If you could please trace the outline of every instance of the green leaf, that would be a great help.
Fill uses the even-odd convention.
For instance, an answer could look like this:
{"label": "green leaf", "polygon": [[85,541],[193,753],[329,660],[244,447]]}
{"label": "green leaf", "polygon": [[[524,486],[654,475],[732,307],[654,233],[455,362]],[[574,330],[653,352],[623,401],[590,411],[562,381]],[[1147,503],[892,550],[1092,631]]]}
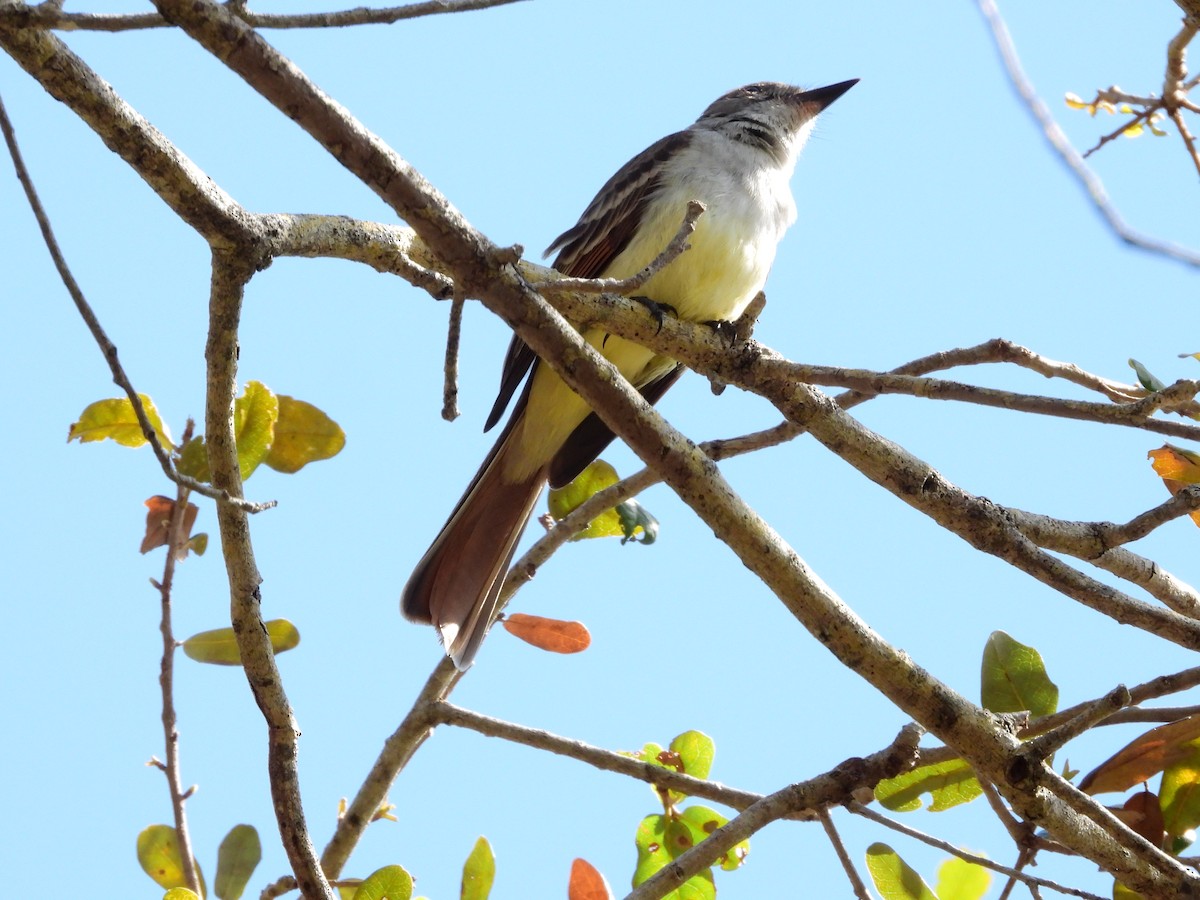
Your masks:
{"label": "green leaf", "polygon": [[[713,832],[727,824],[728,819],[711,808],[699,805],[694,805],[682,810],[677,819],[689,829],[692,844],[698,844],[707,839]],[[749,852],[749,840],[743,840],[713,862],[727,872],[735,870],[743,864]]]}
{"label": "green leaf", "polygon": [[234,401],[234,426],[239,467],[242,480],[248,479],[267,456],[274,439],[274,431],[279,412],[279,399],[261,382],[251,381],[246,386],[243,395]]}
{"label": "green leaf", "polygon": [[181,887],[176,887],[169,890],[163,895],[163,900],[200,900],[197,894],[187,888]]}
{"label": "green leaf", "polygon": [[251,825],[241,824],[231,829],[219,845],[217,869],[214,885],[214,891],[219,900],[239,900],[250,878],[261,859],[261,844],[256,829]]}
{"label": "green leaf", "polygon": [[1153,392],[1157,392],[1165,389],[1166,385],[1146,369],[1145,366],[1135,359],[1130,358],[1127,363],[1133,368],[1140,383],[1147,391]]}
{"label": "green leaf", "polygon": [[[144,870],[159,886],[169,890],[175,888],[185,888],[186,884],[180,849],[174,827],[161,824],[149,826],[138,835],[136,847],[138,861]],[[195,871],[200,882],[201,894],[205,894],[203,876],[197,862]]]}
{"label": "green leaf", "polygon": [[885,900],[938,900],[917,872],[905,863],[895,851],[884,843],[874,843],[867,849],[866,864],[876,888]]}
{"label": "green leaf", "polygon": [[339,425],[317,407],[286,395],[278,395],[278,415],[274,431],[274,439],[263,462],[272,469],[289,474],[297,472],[308,463],[330,458],[343,450],[346,435]]}
{"label": "green leaf", "polygon": [[379,869],[373,873],[358,886],[353,900],[411,900],[413,883],[411,876],[401,867],[396,864]]}
{"label": "green leaf", "polygon": [[[131,402],[127,397],[122,397],[97,401],[87,406],[81,414],[79,420],[70,426],[67,442],[78,439],[82,443],[110,439],[125,447],[139,447],[148,443],[139,424]],[[170,450],[173,445],[152,400],[146,395],[138,394],[150,423],[163,447]]]}
{"label": "green leaf", "polygon": [[[697,814],[694,821],[690,822],[680,817],[673,818],[663,815],[652,815],[645,818],[640,824],[635,837],[638,858],[632,883],[635,888],[692,846],[706,834],[704,823],[710,820],[709,811]],[[663,900],[714,900],[716,893],[711,869],[706,869],[666,896]]]}
{"label": "green leaf", "polygon": [[712,739],[702,732],[691,730],[676,736],[670,743],[670,749],[678,753],[686,774],[701,779],[708,779],[715,753],[715,745]]}
{"label": "green leaf", "polygon": [[205,440],[203,436],[195,436],[182,446],[177,464],[177,471],[181,474],[202,482],[210,482],[211,478]]}
{"label": "green leaf", "polygon": [[[715,753],[715,745],[711,738],[699,731],[689,731],[681,734],[672,740],[668,749],[679,757],[677,764],[669,764],[656,757],[654,761],[661,765],[701,779],[707,779]],[[684,800],[687,795],[675,790],[669,790],[667,801],[670,806],[676,806]]]}
{"label": "green leaf", "polygon": [[929,810],[933,812],[942,811],[973,800],[982,794],[982,789],[970,766],[960,758],[922,766],[893,778],[881,780],[875,788],[875,798],[886,808],[893,811],[913,811],[921,808],[921,795],[928,793],[931,799]]}
{"label": "green leaf", "polygon": [[618,518],[622,534],[622,544],[632,541],[646,545],[656,542],[660,526],[658,520],[635,500],[629,499],[618,504],[612,511]]}
{"label": "green leaf", "polygon": [[993,713],[1013,713],[1028,710],[1034,719],[1057,711],[1058,688],[1049,678],[1040,654],[1033,648],[1020,643],[1002,631],[995,631],[988,639],[983,655],[981,677],[982,705]]}
{"label": "green leaf", "polygon": [[169,889],[186,885],[183,869],[182,860],[175,829],[166,825],[150,825],[140,833],[137,840],[137,855],[139,863],[147,874],[162,887]]}
{"label": "green leaf", "polygon": [[[182,646],[186,655],[197,662],[220,665],[241,665],[241,660],[233,628],[221,628],[195,634],[184,641]],[[300,638],[298,630],[291,622],[285,619],[276,619],[264,623],[273,651],[278,654],[294,648],[299,644]]]}
{"label": "green leaf", "polygon": [[951,857],[938,869],[937,897],[941,900],[980,900],[988,890],[991,880],[991,873],[982,866],[967,861],[958,857]]}
{"label": "green leaf", "polygon": [[1169,837],[1175,840],[1200,824],[1200,740],[1189,742],[1187,755],[1174,761],[1164,769],[1160,792],[1160,802],[1163,813],[1164,827]]}
{"label": "green leaf", "polygon": [[495,861],[492,849],[485,837],[481,836],[477,840],[464,865],[460,895],[460,900],[487,900],[494,882],[495,874]]}
{"label": "green leaf", "polygon": [[199,533],[192,536],[189,540],[187,545],[190,550],[198,556],[203,556],[207,548],[208,542],[208,535],[205,533]]}

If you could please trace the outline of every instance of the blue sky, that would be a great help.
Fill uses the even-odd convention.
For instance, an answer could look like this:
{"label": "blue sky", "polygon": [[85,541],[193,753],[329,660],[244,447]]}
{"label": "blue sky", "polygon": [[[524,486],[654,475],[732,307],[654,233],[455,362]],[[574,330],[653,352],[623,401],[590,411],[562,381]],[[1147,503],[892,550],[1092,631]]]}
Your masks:
{"label": "blue sky", "polygon": [[[714,97],[741,83],[770,79],[813,85],[862,78],[823,118],[793,181],[801,218],[781,246],[756,338],[797,361],[886,369],[923,354],[1001,336],[1115,379],[1131,379],[1125,360],[1136,356],[1166,381],[1197,375],[1190,321],[1197,273],[1119,245],[1042,142],[1006,83],[974,4],[628,2],[524,3],[493,11],[329,32],[268,32],[268,38],[431,180],[485,234],[535,255],[574,220],[607,176],[654,139],[689,124]],[[343,455],[288,478],[263,469],[247,485],[248,496],[280,502],[253,522],[266,614],[295,621],[303,643],[279,661],[302,730],[300,775],[318,847],[440,655],[434,635],[399,618],[398,591],[491,443],[479,430],[495,390],[507,337],[503,325],[472,303],[465,319],[459,421],[439,420],[445,306],[393,279],[347,263],[280,260],[250,284],[241,343],[241,375],[321,406],[347,430]],[[103,361],[58,282],[14,178],[4,178],[0,373],[7,387],[6,651],[0,658],[8,739],[0,747],[0,772],[11,821],[5,869],[13,896],[31,894],[64,869],[100,896],[159,897],[133,858],[137,831],[171,816],[162,777],[142,764],[162,751],[158,713],[158,601],[147,579],[161,575],[162,551],[137,555],[146,496],[170,492],[148,451],[64,443],[68,426],[91,400],[117,395]],[[619,750],[699,728],[716,740],[715,780],[766,793],[888,744],[905,718],[807,635],[708,530],[660,485],[640,498],[664,526],[652,548],[597,541],[566,547],[509,608],[586,621],[595,642],[585,655],[552,658],[497,632],[452,700],[475,710]],[[809,440],[722,464],[728,479],[858,613],[935,675],[975,698],[983,641],[998,628],[1040,649],[1067,705],[1195,663],[1190,654],[1100,618],[941,531]],[[0,90],[69,262],[134,378],[178,435],[187,416],[202,418],[208,250],[94,134],[4,56]],[[456,896],[461,862],[482,833],[498,855],[496,898],[562,896],[571,858],[585,856],[621,891],[634,867],[633,830],[657,805],[647,786],[470,733],[441,728],[391,789],[401,821],[372,825],[347,874],[400,862],[432,899]],[[67,42],[234,198],[252,210],[335,213],[392,222],[396,216],[291,124],[189,40],[168,31],[66,35]],[[1165,498],[1144,454],[1163,442],[1149,434],[896,396],[863,405],[855,414],[976,495],[1069,519],[1123,521]],[[1160,89],[1165,44],[1179,26],[1175,4],[1114,2],[1003,6],[1028,74],[1080,149],[1113,125],[1064,108],[1060,98],[1115,83],[1135,93]],[[258,826],[267,849],[251,891],[285,872],[265,784],[265,729],[239,672],[180,662],[177,681],[184,783],[200,785],[188,808],[201,863],[211,878],[219,838],[238,821]],[[1176,137],[1115,142],[1093,160],[1119,209],[1136,228],[1200,246],[1194,171]],[[756,837],[745,869],[717,876],[720,897],[845,896],[850,891],[817,825],[777,824]],[[766,402],[686,376],[660,407],[692,438],[730,437],[778,422]],[[179,637],[227,623],[227,591],[216,547],[178,571],[175,620]],[[978,809],[907,816],[908,823],[1012,862],[1006,838]],[[1184,519],[1135,547],[1194,583],[1196,528]],[[853,858],[875,839],[891,842],[931,880],[940,855],[838,813]],[[1025,372],[991,367],[957,376],[991,386],[1076,397],[1082,392]],[[1066,749],[1072,765],[1088,770],[1137,733],[1124,727],[1089,736]],[[1110,883],[1089,864],[1045,860],[1039,871],[1106,895]],[[624,474],[639,467],[627,449],[605,455]],[[197,530],[216,532],[212,506],[202,501]]]}

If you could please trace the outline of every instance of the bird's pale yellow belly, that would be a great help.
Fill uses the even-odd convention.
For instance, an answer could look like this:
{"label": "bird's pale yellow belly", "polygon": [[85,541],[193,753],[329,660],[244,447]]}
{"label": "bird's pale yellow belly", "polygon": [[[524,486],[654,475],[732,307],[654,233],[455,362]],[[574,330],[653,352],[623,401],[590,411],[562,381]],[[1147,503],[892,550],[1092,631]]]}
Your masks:
{"label": "bird's pale yellow belly", "polygon": [[[720,219],[703,215],[689,241],[691,248],[650,279],[637,293],[674,308],[680,318],[692,321],[734,320],[763,286],[774,256],[775,237],[756,245],[721,227]],[[526,408],[513,436],[515,452],[506,454],[506,477],[514,481],[529,478],[556,454],[568,437],[590,412],[588,405],[547,366],[538,365]],[[605,337],[603,330],[589,329],[583,337],[604,356],[637,388],[661,374],[667,366],[652,350],[614,336]],[[672,239],[683,216],[663,218],[658,228],[642,228],[606,272],[604,277],[625,278],[645,268]]]}

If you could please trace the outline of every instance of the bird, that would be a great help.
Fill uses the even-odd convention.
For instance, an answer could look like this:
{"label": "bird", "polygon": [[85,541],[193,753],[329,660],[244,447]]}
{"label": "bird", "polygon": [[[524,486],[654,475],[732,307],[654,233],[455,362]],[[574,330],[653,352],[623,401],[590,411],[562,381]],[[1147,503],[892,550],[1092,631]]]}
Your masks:
{"label": "bird", "polygon": [[[798,215],[789,184],[798,157],[820,113],[858,82],[853,79],[808,90],[782,83],[762,82],[741,86],[717,98],[689,127],[664,137],[628,161],[603,186],[575,224],[553,241],[544,254],[558,253],[551,267],[569,277],[625,279],[643,270],[662,252],[679,228],[690,200],[705,204],[686,251],[651,276],[638,291],[655,306],[691,322],[734,321],[764,286],[781,238]],[[417,565],[401,593],[401,611],[408,620],[436,626],[447,655],[460,671],[471,667],[499,605],[501,585],[543,486],[560,487],[570,482],[613,441],[613,434],[578,395],[515,334],[506,353],[498,396],[485,423],[485,432],[495,426],[520,386],[513,412],[451,515]],[[595,327],[582,334],[653,405],[683,373],[679,362]]]}

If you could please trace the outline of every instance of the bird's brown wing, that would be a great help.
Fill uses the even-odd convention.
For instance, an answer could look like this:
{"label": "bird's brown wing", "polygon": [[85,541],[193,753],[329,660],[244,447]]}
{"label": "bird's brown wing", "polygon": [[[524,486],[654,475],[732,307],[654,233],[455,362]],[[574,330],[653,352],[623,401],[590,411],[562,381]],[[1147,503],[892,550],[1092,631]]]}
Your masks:
{"label": "bird's brown wing", "polygon": [[[588,278],[603,277],[610,264],[626,247],[641,223],[647,207],[661,187],[661,181],[654,173],[661,170],[661,163],[674,154],[691,139],[686,132],[678,132],[660,140],[622,166],[600,190],[581,216],[577,224],[554,240],[543,255],[559,251],[551,267],[569,277]],[[533,368],[537,355],[514,334],[505,358],[498,395],[486,421],[484,431],[490,430],[499,420],[517,388]]]}

